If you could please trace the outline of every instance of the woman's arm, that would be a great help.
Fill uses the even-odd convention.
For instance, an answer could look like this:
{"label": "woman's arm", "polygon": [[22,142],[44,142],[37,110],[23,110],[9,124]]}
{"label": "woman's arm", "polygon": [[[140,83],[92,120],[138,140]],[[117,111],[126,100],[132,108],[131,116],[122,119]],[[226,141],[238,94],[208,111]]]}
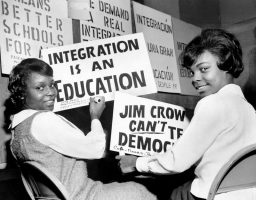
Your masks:
{"label": "woman's arm", "polygon": [[[166,152],[161,154],[157,154],[153,156],[145,157],[140,157],[137,159],[135,164],[138,171],[143,172],[150,172],[164,174],[179,173],[185,171],[198,161],[203,155],[219,134],[223,133],[228,128],[231,126],[228,121],[226,108],[222,102],[218,103],[213,99],[206,99],[200,103],[195,110],[195,114],[186,130],[185,130],[183,135],[176,143],[171,149]],[[122,165],[127,167],[122,160]],[[129,167],[132,169],[132,166]],[[128,159],[124,158],[126,160]]]}
{"label": "woman's arm", "polygon": [[91,98],[90,107],[90,112],[92,120],[91,123],[91,130],[85,137],[84,133],[73,124],[63,117],[59,116],[52,112],[44,112],[38,115],[34,120],[32,124],[32,135],[43,144],[48,146],[58,152],[65,155],[78,158],[87,159],[96,159],[101,158],[104,154],[106,142],[105,139],[105,134],[99,119],[105,107],[105,103],[104,99],[99,103],[94,102]]}

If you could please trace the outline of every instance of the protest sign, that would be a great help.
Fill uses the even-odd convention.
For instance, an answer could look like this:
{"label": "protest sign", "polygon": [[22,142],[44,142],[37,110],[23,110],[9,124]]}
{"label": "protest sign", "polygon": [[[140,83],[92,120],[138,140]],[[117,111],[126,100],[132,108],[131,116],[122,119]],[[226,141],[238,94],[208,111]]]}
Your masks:
{"label": "protest sign", "polygon": [[172,147],[175,142],[183,135],[183,131],[187,126],[189,122],[186,116],[184,108],[179,106],[158,101],[135,96],[121,92],[117,92],[115,95],[113,116],[111,136],[110,146],[110,150],[140,156],[148,156],[157,153],[161,153]]}
{"label": "protest sign", "polygon": [[154,75],[155,80],[157,85],[158,91],[173,93],[180,93],[180,87],[179,78],[174,47],[173,35],[172,20],[171,16],[156,10],[135,2],[133,2],[134,17],[136,29],[136,32],[143,32],[146,40],[151,63],[153,69]]}
{"label": "protest sign", "polygon": [[57,96],[54,110],[57,111],[69,109],[82,106],[89,104],[89,97],[102,95],[105,96],[106,101],[113,100],[115,91],[125,91],[134,95],[140,95],[154,93],[157,91],[149,58],[146,47],[145,41],[142,33],[134,34],[105,39],[89,41],[61,47],[55,47],[42,50],[43,59],[53,67],[58,95]]}
{"label": "protest sign", "polygon": [[[72,23],[72,19],[65,19],[62,17],[67,17],[67,4],[65,0],[59,1],[48,0],[42,1],[37,0],[33,1],[29,1],[1,0],[0,7],[1,11],[0,18],[0,31],[1,59],[2,73],[9,74],[13,66],[17,64],[25,58],[32,57],[41,58],[41,49],[52,46],[59,46],[73,43]],[[59,13],[59,16],[55,15]]]}
{"label": "protest sign", "polygon": [[190,74],[187,68],[182,67],[179,62],[179,57],[181,53],[184,49],[187,43],[188,43],[197,35],[201,32],[201,28],[191,24],[185,22],[180,20],[173,17],[172,19],[174,36],[175,49],[177,60],[178,70],[179,68],[180,81],[181,93],[187,95],[199,95],[198,93],[192,85],[191,81]]}
{"label": "protest sign", "polygon": [[130,4],[130,0],[106,0],[108,1],[102,0],[73,0],[68,2],[69,10],[69,17],[73,19],[78,19],[80,28],[79,27],[81,37],[81,41],[87,41],[97,39],[102,39],[117,36],[128,34],[132,33],[131,8]]}

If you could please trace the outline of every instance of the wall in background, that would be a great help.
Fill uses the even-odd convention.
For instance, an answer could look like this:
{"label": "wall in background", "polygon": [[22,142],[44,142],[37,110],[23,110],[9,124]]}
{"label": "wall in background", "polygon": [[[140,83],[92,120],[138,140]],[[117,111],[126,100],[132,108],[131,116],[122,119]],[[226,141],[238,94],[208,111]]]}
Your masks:
{"label": "wall in background", "polygon": [[8,80],[7,77],[3,77],[1,74],[0,79],[0,117],[0,169],[5,167],[6,165],[7,156],[6,153],[6,143],[9,139],[10,138],[10,134],[7,133],[4,126],[5,126],[5,119],[4,115],[5,107],[4,105],[5,101],[9,95],[9,93],[7,89]]}
{"label": "wall in background", "polygon": [[256,18],[238,23],[237,23],[227,27],[226,28],[232,32],[235,33],[240,42],[243,49],[243,53],[244,71],[239,78],[238,80],[237,78],[237,83],[243,87],[244,94],[247,100],[256,108],[256,55]]}
{"label": "wall in background", "polygon": [[208,1],[202,0],[179,0],[180,19],[198,26],[203,28],[206,27],[219,27],[221,26],[220,15],[219,2],[216,0],[206,0]]}
{"label": "wall in background", "polygon": [[256,1],[254,0],[241,0],[243,1],[235,0],[224,0],[226,1],[219,0],[219,4],[221,25],[225,27],[233,24],[245,22],[254,18],[255,20],[256,16]]}
{"label": "wall in background", "polygon": [[150,7],[165,13],[177,18],[180,18],[180,13],[179,0],[163,0],[159,1],[153,0],[144,0],[144,5],[146,5]]}

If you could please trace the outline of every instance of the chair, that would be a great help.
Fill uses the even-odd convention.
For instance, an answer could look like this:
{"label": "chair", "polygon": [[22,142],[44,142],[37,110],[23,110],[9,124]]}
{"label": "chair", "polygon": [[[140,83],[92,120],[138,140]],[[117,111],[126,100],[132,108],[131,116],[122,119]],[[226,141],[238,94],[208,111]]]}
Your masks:
{"label": "chair", "polygon": [[225,192],[229,192],[237,190],[250,188],[255,187],[256,187],[256,144],[253,144],[242,149],[233,156],[232,157],[221,169],[218,173],[213,182],[210,189],[207,200],[213,200],[216,194],[220,194]]}
{"label": "chair", "polygon": [[19,165],[21,172],[21,178],[24,186],[31,200],[69,200],[69,196],[68,193],[60,181],[40,165],[34,162],[25,162]]}

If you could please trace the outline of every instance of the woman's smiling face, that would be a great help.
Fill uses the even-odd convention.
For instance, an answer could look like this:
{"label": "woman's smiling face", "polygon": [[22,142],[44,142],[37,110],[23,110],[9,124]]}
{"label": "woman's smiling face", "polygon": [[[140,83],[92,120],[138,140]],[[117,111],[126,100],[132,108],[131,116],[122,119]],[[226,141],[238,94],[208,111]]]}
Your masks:
{"label": "woman's smiling face", "polygon": [[53,110],[54,106],[54,102],[56,95],[56,89],[54,85],[54,82],[53,77],[49,76],[42,75],[38,73],[34,72],[32,72],[29,76],[28,80],[26,82],[27,86],[26,91],[26,96],[25,98],[26,102],[25,104],[26,108],[38,110]]}
{"label": "woman's smiling face", "polygon": [[218,57],[214,55],[208,51],[204,51],[198,58],[194,64],[190,67],[192,78],[192,83],[196,90],[197,90],[201,97],[204,97],[217,92],[224,86],[230,83],[230,74],[229,74],[225,71],[219,69],[217,65],[219,61]]}

